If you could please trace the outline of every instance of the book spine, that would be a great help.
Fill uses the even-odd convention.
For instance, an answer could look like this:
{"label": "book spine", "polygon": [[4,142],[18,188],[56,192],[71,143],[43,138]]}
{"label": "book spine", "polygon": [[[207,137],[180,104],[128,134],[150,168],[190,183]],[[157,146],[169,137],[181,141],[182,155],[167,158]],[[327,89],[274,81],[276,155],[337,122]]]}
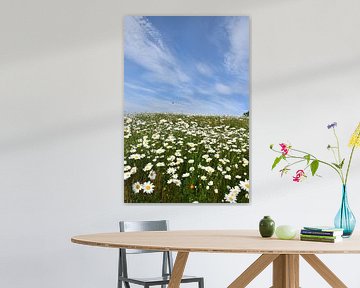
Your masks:
{"label": "book spine", "polygon": [[299,238],[302,240],[300,241],[306,241],[321,242],[334,243],[337,241],[334,239],[318,238],[303,237]]}
{"label": "book spine", "polygon": [[341,236],[330,236],[314,235],[310,235],[300,234],[301,237],[306,238],[322,239],[334,239],[341,238]]}
{"label": "book spine", "polygon": [[334,232],[330,231],[320,231],[310,230],[306,230],[302,229],[301,232],[301,234],[306,235],[311,235],[328,236],[334,236]]}

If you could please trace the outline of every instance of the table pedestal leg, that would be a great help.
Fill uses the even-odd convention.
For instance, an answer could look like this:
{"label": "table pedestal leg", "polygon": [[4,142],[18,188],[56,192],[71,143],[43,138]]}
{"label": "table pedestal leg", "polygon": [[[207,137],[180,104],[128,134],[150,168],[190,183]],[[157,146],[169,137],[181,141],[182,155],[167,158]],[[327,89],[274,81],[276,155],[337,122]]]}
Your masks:
{"label": "table pedestal leg", "polygon": [[178,252],[176,258],[173,269],[168,287],[169,288],[178,288],[180,287],[181,279],[182,279],[186,264],[188,258],[189,252]]}
{"label": "table pedestal leg", "polygon": [[[244,288],[273,261],[273,286],[270,288],[299,288],[299,254],[263,254],[253,263],[234,281],[227,288]],[[315,254],[300,254],[323,278],[332,288],[348,288]]]}
{"label": "table pedestal leg", "polygon": [[315,269],[331,287],[338,288],[347,288],[347,286],[329,269],[316,255],[312,254],[302,254],[301,256]]}
{"label": "table pedestal leg", "polygon": [[271,263],[280,255],[277,254],[263,254],[242,273],[239,277],[228,286],[228,288],[244,288]]}
{"label": "table pedestal leg", "polygon": [[282,254],[274,260],[273,265],[273,284],[272,288],[299,288],[299,255],[286,254]]}

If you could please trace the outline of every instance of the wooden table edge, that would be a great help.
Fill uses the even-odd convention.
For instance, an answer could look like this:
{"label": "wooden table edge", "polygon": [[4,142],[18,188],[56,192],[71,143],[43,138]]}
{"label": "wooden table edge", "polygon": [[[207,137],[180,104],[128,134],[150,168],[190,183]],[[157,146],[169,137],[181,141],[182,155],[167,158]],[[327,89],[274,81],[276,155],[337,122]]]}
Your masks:
{"label": "wooden table edge", "polygon": [[[70,238],[72,243],[90,246],[101,247],[105,248],[128,249],[138,249],[143,250],[164,251],[181,252],[198,253],[225,253],[248,254],[287,254],[291,255],[312,254],[325,254],[329,255],[334,254],[360,254],[360,250],[356,251],[339,251],[319,250],[313,251],[308,250],[304,251],[300,250],[273,250],[273,251],[257,249],[228,249],[194,248],[188,249],[180,247],[166,246],[139,245],[125,244],[103,243],[95,241],[81,240],[76,238],[83,236],[81,235]],[[336,243],[323,243],[326,245],[336,245]]]}

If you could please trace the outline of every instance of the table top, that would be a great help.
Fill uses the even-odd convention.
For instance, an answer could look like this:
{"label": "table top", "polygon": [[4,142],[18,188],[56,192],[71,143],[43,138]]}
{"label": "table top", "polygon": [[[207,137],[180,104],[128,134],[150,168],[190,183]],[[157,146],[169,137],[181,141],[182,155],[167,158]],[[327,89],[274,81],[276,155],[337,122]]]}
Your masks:
{"label": "table top", "polygon": [[86,235],[75,236],[70,240],[75,243],[93,246],[119,248],[149,250],[171,251],[194,252],[235,253],[264,254],[327,254],[360,253],[360,235],[355,235],[340,242],[336,243],[330,243],[301,241],[297,238],[290,240],[282,240],[275,238],[262,238],[257,230],[191,230],[187,231],[126,232],[101,233]]}

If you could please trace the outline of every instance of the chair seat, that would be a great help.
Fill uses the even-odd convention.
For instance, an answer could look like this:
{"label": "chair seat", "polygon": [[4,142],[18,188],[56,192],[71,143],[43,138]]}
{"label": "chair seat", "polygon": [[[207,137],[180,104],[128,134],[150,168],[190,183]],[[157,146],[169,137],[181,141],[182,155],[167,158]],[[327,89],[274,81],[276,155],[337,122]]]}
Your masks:
{"label": "chair seat", "polygon": [[[148,284],[149,285],[156,285],[167,284],[170,280],[170,276],[166,276],[162,277],[157,277],[141,278],[131,277],[133,278],[119,277],[119,280],[140,285]],[[183,275],[181,282],[182,283],[192,282],[196,282],[198,280],[202,279],[202,277],[198,277],[192,276]]]}

